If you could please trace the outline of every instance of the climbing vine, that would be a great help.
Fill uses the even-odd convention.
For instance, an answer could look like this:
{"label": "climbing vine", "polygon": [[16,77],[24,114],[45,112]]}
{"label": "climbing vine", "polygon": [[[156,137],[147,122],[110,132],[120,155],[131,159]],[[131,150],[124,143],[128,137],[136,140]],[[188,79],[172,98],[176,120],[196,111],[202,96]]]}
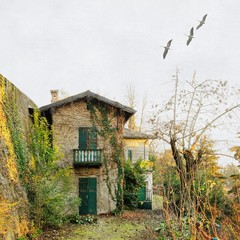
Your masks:
{"label": "climbing vine", "polygon": [[0,85],[1,89],[0,94],[0,119],[1,119],[0,123],[1,135],[1,139],[7,147],[8,151],[7,152],[8,157],[7,158],[7,167],[10,179],[17,184],[18,180],[18,173],[16,164],[15,160],[15,156],[14,145],[12,141],[10,129],[9,130],[8,118],[6,115],[6,106],[5,102],[6,96],[6,86],[7,82],[5,78],[0,75],[0,81],[1,79]]}
{"label": "climbing vine", "polygon": [[[0,207],[4,206],[4,211],[0,211],[0,222],[10,216],[15,216],[12,222],[16,225],[9,226],[8,230],[19,236],[25,235],[28,231],[31,232],[35,229],[41,228],[45,226],[60,225],[65,218],[65,211],[78,207],[80,203],[79,199],[71,196],[72,189],[71,178],[72,170],[69,168],[60,168],[57,162],[62,156],[57,147],[52,142],[52,133],[46,119],[40,116],[40,112],[37,109],[32,112],[32,122],[28,114],[28,98],[26,102],[21,100],[26,98],[17,88],[6,79],[0,75],[0,158],[2,161],[2,167],[5,171],[6,178],[10,183],[8,192],[14,193],[14,197],[5,199],[0,196]],[[5,214],[5,210],[9,213],[6,217],[1,215]],[[34,223],[31,226],[29,219]]]}
{"label": "climbing vine", "polygon": [[4,186],[5,190],[4,189],[5,195],[0,195],[0,238],[8,234],[13,234],[17,236],[23,236],[28,232],[29,228],[29,223],[27,213],[27,206],[26,199],[23,192],[22,188],[20,187],[18,166],[17,161],[17,153],[16,149],[19,145],[14,141],[13,130],[15,130],[15,135],[16,137],[16,132],[19,126],[14,120],[14,117],[18,117],[15,100],[16,102],[16,88],[6,79],[1,75],[0,76],[0,136],[0,154],[2,174],[5,180],[1,179],[1,180],[6,182]]}
{"label": "climbing vine", "polygon": [[[17,92],[15,87],[6,80],[3,77],[2,84],[2,91],[4,94],[2,95],[4,114],[5,114],[7,126],[9,130],[11,142],[12,142],[18,170],[19,176],[22,181],[24,175],[27,168],[27,160],[28,156],[27,149],[26,137],[23,129],[23,125],[20,119],[18,106],[17,105]],[[16,176],[15,179],[16,181]]]}
{"label": "climbing vine", "polygon": [[[90,112],[90,116],[93,126],[96,127],[98,134],[100,137],[103,144],[103,162],[105,170],[106,178],[106,182],[109,192],[111,196],[112,200],[116,202],[116,212],[121,213],[123,209],[123,185],[124,173],[123,164],[124,160],[123,151],[123,143],[122,138],[120,133],[122,132],[124,124],[123,123],[123,118],[112,106],[112,108],[97,102],[92,102],[90,99],[87,103],[87,107]],[[110,167],[112,166],[112,162],[115,162],[117,166],[117,178],[116,185],[112,186],[112,182],[110,176]],[[115,191],[113,195],[113,187]],[[114,125],[115,122],[116,128]]]}

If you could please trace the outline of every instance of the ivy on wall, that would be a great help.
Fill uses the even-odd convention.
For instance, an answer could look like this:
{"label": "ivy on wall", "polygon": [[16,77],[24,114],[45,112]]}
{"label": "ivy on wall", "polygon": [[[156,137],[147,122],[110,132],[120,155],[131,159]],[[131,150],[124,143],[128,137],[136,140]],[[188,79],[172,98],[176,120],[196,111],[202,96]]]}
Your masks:
{"label": "ivy on wall", "polygon": [[9,119],[6,113],[7,105],[6,106],[7,93],[6,89],[8,82],[4,77],[0,75],[0,85],[1,89],[0,94],[0,119],[1,119],[0,123],[1,135],[0,134],[1,139],[6,147],[7,151],[6,156],[7,154],[6,160],[7,158],[7,168],[9,176],[12,182],[17,183],[18,183],[18,173],[17,169],[15,156],[14,145],[12,141],[11,133],[11,129],[9,127]]}
{"label": "ivy on wall", "polygon": [[[6,219],[2,214],[6,211],[10,214],[5,216],[13,223],[8,225],[8,231],[11,227],[11,232],[16,238],[25,235],[30,232],[30,234],[40,228],[47,226],[60,225],[65,218],[65,213],[70,209],[76,209],[80,203],[79,198],[71,197],[72,185],[70,179],[72,172],[71,168],[60,168],[57,162],[62,156],[57,147],[52,144],[52,133],[46,119],[40,116],[40,112],[36,109],[32,115],[32,121],[27,130],[25,128],[25,124],[28,120],[27,106],[21,104],[20,98],[22,93],[12,84],[6,79],[0,75],[0,148],[0,156],[3,155],[4,161],[2,165],[2,169],[6,170],[5,176],[10,183],[8,194],[12,193],[11,200],[3,198],[0,193],[0,207],[4,206],[5,210],[0,212],[0,224],[2,219]],[[30,224],[29,218],[34,224]],[[26,112],[22,112],[24,108]],[[10,218],[13,214],[14,218]]]}
{"label": "ivy on wall", "polygon": [[[110,194],[112,198],[112,200],[116,202],[116,213],[121,213],[123,210],[123,188],[124,170],[123,166],[124,158],[122,134],[124,123],[124,117],[117,113],[113,107],[108,107],[105,105],[98,102],[93,102],[89,99],[87,102],[87,107],[90,112],[90,116],[93,126],[96,127],[98,134],[100,137],[103,144],[103,160],[106,176],[106,183]],[[116,182],[113,186],[113,182],[110,176],[110,169],[112,165],[112,161],[116,163],[117,167],[117,177]]]}
{"label": "ivy on wall", "polygon": [[13,115],[17,116],[17,113],[15,99],[16,101],[15,95],[16,97],[15,87],[6,79],[0,74],[0,137],[1,163],[1,174],[4,176],[5,180],[1,179],[5,182],[4,191],[6,196],[4,197],[0,193],[0,238],[8,236],[9,240],[10,237],[23,236],[29,231],[29,223],[28,219],[26,206],[27,206],[23,191],[20,186],[18,166],[17,165],[17,159],[16,148],[14,148],[20,146],[16,144],[13,139],[13,130],[17,130],[19,125],[16,124],[13,119]]}

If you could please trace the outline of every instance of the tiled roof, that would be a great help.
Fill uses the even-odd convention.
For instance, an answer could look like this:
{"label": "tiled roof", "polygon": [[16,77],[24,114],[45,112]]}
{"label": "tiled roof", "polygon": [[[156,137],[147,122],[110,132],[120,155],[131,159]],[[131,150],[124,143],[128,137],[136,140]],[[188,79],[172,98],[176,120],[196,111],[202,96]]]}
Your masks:
{"label": "tiled roof", "polygon": [[71,96],[66,98],[58,101],[41,107],[40,110],[43,112],[53,108],[57,108],[65,105],[76,101],[85,98],[96,99],[101,102],[103,102],[107,104],[115,107],[121,109],[121,110],[126,112],[131,115],[133,115],[136,111],[133,109],[127,106],[120,104],[119,102],[113,101],[109,99],[94,93],[88,90],[84,92],[73,96]]}

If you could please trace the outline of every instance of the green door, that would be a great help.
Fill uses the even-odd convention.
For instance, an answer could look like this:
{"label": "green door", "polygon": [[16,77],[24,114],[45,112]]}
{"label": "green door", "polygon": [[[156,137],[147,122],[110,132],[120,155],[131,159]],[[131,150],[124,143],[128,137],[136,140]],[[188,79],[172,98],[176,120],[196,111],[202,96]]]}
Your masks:
{"label": "green door", "polygon": [[138,201],[146,201],[146,187],[141,187],[143,188],[140,188],[138,195]]}
{"label": "green door", "polygon": [[81,204],[79,212],[79,214],[83,215],[88,214],[97,214],[97,179],[95,178],[80,178],[79,181],[79,192],[81,200]]}

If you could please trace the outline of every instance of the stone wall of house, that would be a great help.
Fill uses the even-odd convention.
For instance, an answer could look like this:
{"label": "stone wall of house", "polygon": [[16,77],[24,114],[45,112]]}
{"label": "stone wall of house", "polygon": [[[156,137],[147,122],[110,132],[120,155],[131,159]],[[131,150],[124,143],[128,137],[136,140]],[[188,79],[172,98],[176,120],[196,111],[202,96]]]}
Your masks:
{"label": "stone wall of house", "polygon": [[[78,131],[79,127],[92,127],[92,122],[90,119],[90,113],[84,100],[79,100],[79,101],[57,108],[52,111],[52,116],[54,136],[54,143],[61,148],[60,149],[64,156],[59,164],[66,166],[73,166],[73,149],[78,149],[79,140]],[[94,167],[89,168],[85,167],[75,168],[74,170],[75,174],[72,175],[72,181],[74,188],[72,195],[79,196],[79,177],[93,177],[97,178],[97,214],[108,213],[116,208],[116,203],[113,201],[106,184],[106,175],[105,166],[98,167],[100,168]],[[117,174],[117,167],[113,160],[109,167],[109,175],[110,179],[114,184]],[[97,148],[102,150],[104,144],[98,135],[97,144]],[[113,119],[111,123],[117,126],[117,119]],[[112,192],[115,193],[114,186],[116,185],[112,184]],[[78,209],[75,210],[77,213]]]}
{"label": "stone wall of house", "polygon": [[[10,82],[7,79],[0,75],[0,157],[1,161],[0,168],[0,239],[16,239],[28,232],[28,204],[25,192],[21,186],[18,173],[16,158],[16,154],[14,150],[14,144],[11,137],[11,133],[9,125],[9,121],[14,121],[17,114],[18,118],[18,122],[13,126],[21,128],[22,132],[22,136],[27,141],[31,120],[28,113],[28,106],[35,107],[35,104],[24,94],[19,90]],[[11,112],[13,104],[16,112]],[[6,114],[6,111],[11,111]]]}

